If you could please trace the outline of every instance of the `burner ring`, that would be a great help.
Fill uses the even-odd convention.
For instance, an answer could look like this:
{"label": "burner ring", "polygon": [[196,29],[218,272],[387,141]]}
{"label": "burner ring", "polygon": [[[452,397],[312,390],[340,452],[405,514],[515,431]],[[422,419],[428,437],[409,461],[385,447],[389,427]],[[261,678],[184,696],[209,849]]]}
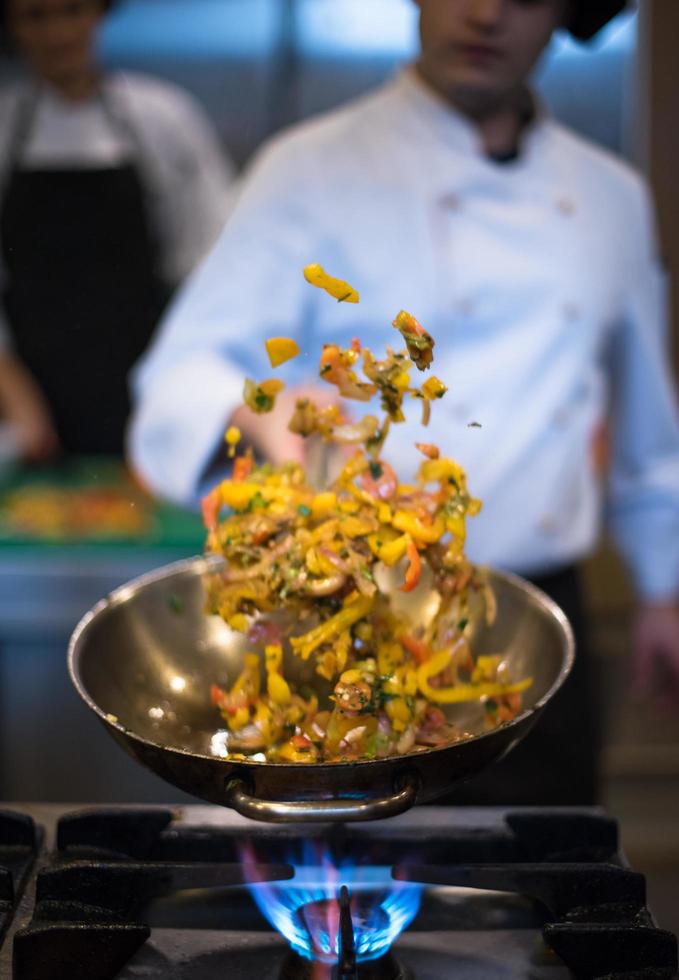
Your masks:
{"label": "burner ring", "polygon": [[[315,960],[331,964],[335,961],[333,937],[338,937],[340,929],[340,907],[336,899],[320,899],[300,906],[294,913],[294,920],[299,927],[309,938],[309,949]],[[351,920],[354,936],[360,936],[376,932],[386,932],[389,924],[389,916],[377,903],[374,894],[357,892],[351,899]]]}
{"label": "burner ring", "polygon": [[[337,966],[332,966],[308,960],[293,952],[286,957],[279,975],[279,980],[340,980]],[[356,980],[415,980],[414,974],[402,964],[390,952],[379,959],[358,964],[356,970]]]}

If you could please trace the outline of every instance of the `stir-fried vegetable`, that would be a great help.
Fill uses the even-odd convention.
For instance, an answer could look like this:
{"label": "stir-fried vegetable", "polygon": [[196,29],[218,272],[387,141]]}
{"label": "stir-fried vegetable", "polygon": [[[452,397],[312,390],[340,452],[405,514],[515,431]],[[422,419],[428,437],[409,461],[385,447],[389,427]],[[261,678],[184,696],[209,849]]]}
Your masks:
{"label": "stir-fried vegetable", "polygon": [[425,370],[430,367],[433,360],[433,350],[435,343],[433,339],[422,326],[415,317],[404,311],[400,311],[392,324],[402,335],[406,343],[409,355],[419,370]]}
{"label": "stir-fried vegetable", "polygon": [[265,347],[272,367],[275,368],[299,355],[300,351],[298,344],[294,339],[285,337],[276,337],[265,340]]}
{"label": "stir-fried vegetable", "polygon": [[[402,311],[393,322],[406,341],[407,351],[388,351],[381,361],[355,339],[348,349],[326,343],[320,356],[320,378],[336,386],[341,396],[365,403],[378,396],[385,416],[382,422],[373,413],[349,422],[337,405],[321,408],[308,398],[298,400],[289,425],[292,432],[356,447],[333,484],[319,493],[309,485],[299,464],[256,465],[250,449],[235,458],[231,475],[203,499],[203,514],[208,533],[208,549],[225,557],[225,570],[208,584],[208,608],[245,636],[252,651],[245,655],[243,671],[228,691],[213,685],[210,697],[229,727],[229,756],[263,753],[267,760],[303,763],[384,757],[444,744],[466,737],[437,706],[476,701],[483,705],[488,726],[511,720],[521,709],[521,694],[532,680],[512,677],[502,656],[473,657],[466,636],[472,618],[482,613],[492,622],[496,604],[485,575],[465,557],[466,518],[477,514],[482,504],[469,495],[464,470],[430,443],[415,444],[424,457],[413,485],[403,485],[381,454],[390,423],[403,422],[405,397],[421,400],[428,419],[430,403],[445,396],[446,386],[433,376],[419,388],[411,384],[411,368],[428,369],[433,359],[434,340],[411,315]],[[401,579],[401,593],[416,593],[426,572],[427,586],[438,593],[438,607],[425,628],[400,619],[379,583],[388,568]],[[283,674],[285,653],[311,663],[318,675],[333,686],[330,701],[323,707],[315,694],[296,689]],[[270,412],[283,383],[273,379],[259,383],[246,381],[244,399],[255,412]],[[320,266],[307,266],[304,277],[340,300],[357,303],[359,297],[347,284],[326,275]],[[274,368],[299,353],[290,338],[273,338],[266,345]],[[231,451],[239,444],[240,431],[231,428],[225,437]]]}
{"label": "stir-fried vegetable", "polygon": [[322,289],[339,302],[359,303],[359,294],[354,288],[344,281],[331,276],[318,264],[309,264],[304,269],[304,277],[310,284]]}
{"label": "stir-fried vegetable", "polygon": [[275,405],[276,396],[283,390],[284,386],[283,382],[277,379],[269,379],[258,384],[247,378],[244,384],[243,397],[244,403],[254,412],[258,414],[267,413],[272,411]]}

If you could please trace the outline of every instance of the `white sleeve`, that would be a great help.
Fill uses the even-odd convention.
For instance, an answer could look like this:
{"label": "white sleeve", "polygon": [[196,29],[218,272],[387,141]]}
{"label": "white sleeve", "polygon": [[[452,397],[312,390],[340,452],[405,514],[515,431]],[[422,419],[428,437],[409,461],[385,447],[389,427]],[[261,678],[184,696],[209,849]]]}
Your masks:
{"label": "white sleeve", "polygon": [[179,143],[174,149],[177,159],[167,190],[169,200],[165,202],[165,214],[170,216],[166,271],[170,282],[181,283],[212,247],[224,225],[232,202],[235,177],[235,167],[218,140],[217,134],[202,108],[189,96],[182,92],[176,94],[175,112],[171,124],[173,139]]}
{"label": "white sleeve", "polygon": [[613,340],[612,355],[612,384],[614,419],[610,522],[616,541],[632,572],[639,594],[646,599],[665,600],[679,596],[679,415],[666,340],[667,297],[657,253],[653,206],[646,189],[638,197],[636,223],[630,223],[630,234],[637,236],[636,262],[629,275],[630,285],[625,314]]}
{"label": "white sleeve", "polygon": [[272,148],[263,151],[246,179],[238,203],[213,251],[190,279],[172,307],[151,348],[135,370],[133,380],[136,407],[131,424],[128,447],[132,463],[148,485],[160,495],[181,503],[194,503],[206,469],[220,443],[228,419],[242,399],[243,380],[246,375],[262,379],[272,374],[262,342],[271,334],[295,336],[301,326],[307,293],[301,270],[313,252],[308,243],[313,237],[313,210],[308,202],[309,177],[297,153],[289,151],[287,141],[277,141]]}

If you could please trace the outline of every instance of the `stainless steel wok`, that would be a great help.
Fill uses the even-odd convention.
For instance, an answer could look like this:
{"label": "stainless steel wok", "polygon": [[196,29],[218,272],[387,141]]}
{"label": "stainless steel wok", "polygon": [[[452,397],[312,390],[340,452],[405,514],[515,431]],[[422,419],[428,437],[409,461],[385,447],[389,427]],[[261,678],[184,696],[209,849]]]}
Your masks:
{"label": "stainless steel wok", "polygon": [[[84,701],[128,753],[173,785],[211,802],[233,807],[245,816],[265,821],[354,821],[386,817],[435,798],[504,755],[525,735],[569,673],[575,656],[572,632],[564,614],[547,596],[518,577],[492,572],[491,581],[497,597],[498,615],[492,628],[478,623],[471,640],[475,653],[504,653],[516,678],[532,675],[534,683],[524,695],[524,710],[515,720],[489,732],[484,731],[481,706],[449,706],[447,714],[475,736],[467,740],[414,754],[382,760],[325,764],[280,764],[226,759],[224,726],[209,697],[211,683],[228,687],[241,672],[245,644],[242,636],[230,630],[221,619],[204,614],[203,578],[219,569],[219,560],[195,557],[160,569],[122,586],[87,613],[75,629],[69,647],[69,669],[74,685]],[[310,683],[324,693],[312,666],[289,654],[285,663],[285,675],[294,681]],[[420,586],[410,599],[425,614],[432,591]]]}

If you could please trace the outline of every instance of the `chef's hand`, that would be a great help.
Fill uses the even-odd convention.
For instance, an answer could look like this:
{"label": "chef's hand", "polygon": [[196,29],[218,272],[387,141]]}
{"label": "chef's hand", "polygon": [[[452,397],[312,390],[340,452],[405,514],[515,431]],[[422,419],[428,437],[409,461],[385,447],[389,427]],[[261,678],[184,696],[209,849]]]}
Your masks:
{"label": "chef's hand", "polygon": [[635,695],[641,698],[650,698],[661,708],[670,710],[679,708],[679,606],[670,602],[664,603],[647,603],[638,606],[633,627],[633,651],[632,678]]}
{"label": "chef's hand", "polygon": [[47,402],[38,386],[32,377],[15,356],[10,353],[0,354],[0,413],[3,421],[11,426],[16,439],[19,453],[22,459],[28,462],[44,462],[58,455],[60,451],[59,441]]}
{"label": "chef's hand", "polygon": [[277,397],[275,407],[272,412],[260,415],[253,412],[245,405],[240,406],[233,414],[229,424],[237,427],[241,432],[243,445],[252,445],[255,450],[274,465],[279,465],[287,461],[292,461],[304,464],[307,460],[309,441],[289,431],[288,424],[298,399],[309,398],[322,407],[340,403],[332,390],[313,385],[287,388]]}
{"label": "chef's hand", "polygon": [[15,425],[21,458],[28,462],[46,462],[55,458],[60,454],[61,449],[58,437],[48,412],[39,412],[27,413],[23,418],[15,421]]}

